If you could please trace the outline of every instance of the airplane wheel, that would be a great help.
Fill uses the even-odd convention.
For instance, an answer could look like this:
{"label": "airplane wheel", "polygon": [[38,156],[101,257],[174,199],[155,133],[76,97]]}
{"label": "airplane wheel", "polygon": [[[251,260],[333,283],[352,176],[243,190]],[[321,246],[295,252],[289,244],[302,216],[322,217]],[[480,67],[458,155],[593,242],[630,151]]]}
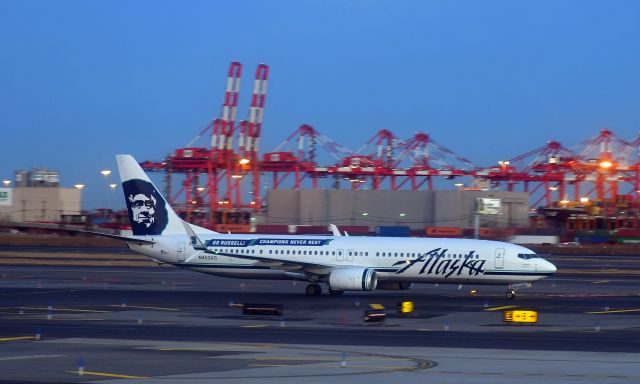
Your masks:
{"label": "airplane wheel", "polygon": [[345,292],[341,290],[336,290],[329,288],[329,294],[331,295],[338,296],[336,295],[341,295]]}
{"label": "airplane wheel", "polygon": [[506,292],[506,298],[509,299],[514,299],[516,295],[516,294],[515,290],[511,289]]}
{"label": "airplane wheel", "polygon": [[316,284],[308,284],[306,288],[306,295],[309,296],[317,296],[321,295],[322,289],[320,285]]}

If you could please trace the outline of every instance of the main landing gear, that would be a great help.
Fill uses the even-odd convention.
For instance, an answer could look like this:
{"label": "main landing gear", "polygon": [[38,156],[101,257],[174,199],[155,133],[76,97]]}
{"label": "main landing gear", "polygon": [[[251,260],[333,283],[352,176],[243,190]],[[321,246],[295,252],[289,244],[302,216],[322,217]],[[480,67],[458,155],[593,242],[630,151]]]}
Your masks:
{"label": "main landing gear", "polygon": [[322,291],[321,285],[313,283],[315,284],[311,284],[307,285],[306,290],[306,295],[309,296],[317,296],[321,295]]}
{"label": "main landing gear", "polygon": [[333,296],[338,296],[343,294],[345,292],[341,290],[336,290],[329,288],[329,294]]}
{"label": "main landing gear", "polygon": [[515,299],[516,295],[516,291],[513,289],[508,289],[505,296],[506,296],[507,299]]}

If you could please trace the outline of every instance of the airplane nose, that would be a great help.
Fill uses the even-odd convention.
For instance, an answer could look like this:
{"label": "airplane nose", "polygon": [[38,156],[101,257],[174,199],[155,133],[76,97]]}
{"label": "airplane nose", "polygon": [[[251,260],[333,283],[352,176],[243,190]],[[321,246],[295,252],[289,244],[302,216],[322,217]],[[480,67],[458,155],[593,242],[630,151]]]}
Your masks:
{"label": "airplane nose", "polygon": [[557,270],[556,266],[554,264],[550,262],[545,260],[546,264],[547,264],[546,267],[547,271],[551,273],[555,273]]}

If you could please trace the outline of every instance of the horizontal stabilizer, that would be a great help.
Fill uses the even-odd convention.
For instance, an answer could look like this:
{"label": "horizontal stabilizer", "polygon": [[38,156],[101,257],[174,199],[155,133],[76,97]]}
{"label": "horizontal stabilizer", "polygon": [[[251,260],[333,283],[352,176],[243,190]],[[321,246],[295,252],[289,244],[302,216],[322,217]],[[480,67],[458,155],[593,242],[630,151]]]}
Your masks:
{"label": "horizontal stabilizer", "polygon": [[[143,239],[132,237],[117,235],[99,232],[92,231],[76,230],[72,230],[72,232],[79,233],[94,235],[102,237],[110,238],[123,241],[130,242],[134,242],[140,244],[154,244],[155,241]],[[67,231],[71,231],[68,228]]]}

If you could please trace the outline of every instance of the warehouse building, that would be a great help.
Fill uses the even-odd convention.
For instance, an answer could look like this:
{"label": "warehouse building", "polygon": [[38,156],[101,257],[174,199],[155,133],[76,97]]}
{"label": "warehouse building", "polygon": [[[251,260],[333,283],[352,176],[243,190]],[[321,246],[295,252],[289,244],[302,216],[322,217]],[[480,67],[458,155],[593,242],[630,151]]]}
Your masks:
{"label": "warehouse building", "polygon": [[60,222],[63,216],[81,215],[81,191],[74,188],[41,188],[37,187],[31,188],[0,188],[0,221],[5,222]]}
{"label": "warehouse building", "polygon": [[331,224],[356,226],[409,226],[413,231],[429,227],[450,227],[473,228],[476,209],[476,198],[499,199],[501,203],[500,214],[480,215],[480,226],[493,228],[524,227],[528,225],[529,206],[527,193],[517,192],[471,190],[398,191],[370,190],[363,191],[318,189],[314,190],[281,190],[271,190],[267,197],[267,209],[262,218],[263,222],[272,224],[321,225]]}

